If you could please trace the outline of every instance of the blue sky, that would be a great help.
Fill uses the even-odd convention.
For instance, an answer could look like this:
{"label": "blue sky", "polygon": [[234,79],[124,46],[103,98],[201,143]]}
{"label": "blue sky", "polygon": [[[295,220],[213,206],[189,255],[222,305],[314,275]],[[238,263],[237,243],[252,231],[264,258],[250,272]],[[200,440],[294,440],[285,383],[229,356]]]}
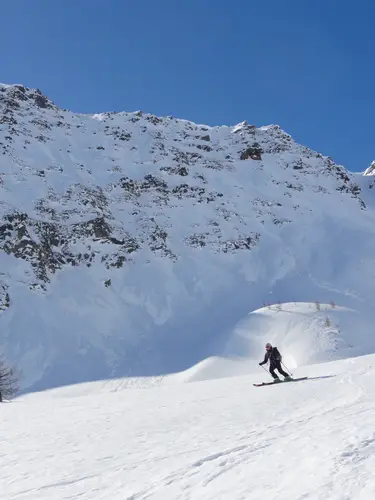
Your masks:
{"label": "blue sky", "polygon": [[160,115],[170,115],[212,125],[237,123],[244,120],[256,125],[277,123],[298,141],[327,155],[354,171],[364,170],[375,157],[375,148],[373,118],[375,114],[375,36],[373,24],[375,17],[375,2],[371,0],[266,0],[19,0],[1,3],[2,26],[0,32],[1,55],[0,80],[4,83],[18,83],[39,88],[60,106],[80,112],[121,111],[141,110]]}

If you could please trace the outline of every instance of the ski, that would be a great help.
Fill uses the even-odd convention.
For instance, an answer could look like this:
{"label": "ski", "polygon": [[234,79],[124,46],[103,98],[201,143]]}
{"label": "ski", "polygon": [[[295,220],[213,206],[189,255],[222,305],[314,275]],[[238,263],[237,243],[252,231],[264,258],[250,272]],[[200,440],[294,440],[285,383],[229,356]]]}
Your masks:
{"label": "ski", "polygon": [[280,382],[270,382],[254,383],[253,385],[256,387],[266,386],[273,385],[278,385],[279,383],[288,382],[294,382],[308,379],[308,377],[301,377],[299,378],[292,378],[288,380],[280,380]]}

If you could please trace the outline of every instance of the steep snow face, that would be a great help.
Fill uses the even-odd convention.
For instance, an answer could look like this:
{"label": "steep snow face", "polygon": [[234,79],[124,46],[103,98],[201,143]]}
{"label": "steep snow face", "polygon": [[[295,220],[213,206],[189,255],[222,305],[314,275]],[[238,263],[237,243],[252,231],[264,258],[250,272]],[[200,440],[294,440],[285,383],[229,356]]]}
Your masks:
{"label": "steep snow face", "polygon": [[209,356],[223,353],[236,323],[262,304],[292,301],[318,301],[366,311],[375,291],[375,268],[374,264],[375,230],[371,183],[351,174],[328,158],[300,145],[276,125],[257,128],[244,122],[235,127],[210,127],[168,117],[162,118],[140,112],[79,115],[59,108],[38,90],[17,86],[0,86],[0,201],[1,326],[1,350],[20,367],[24,389],[37,389],[103,377],[153,375],[182,370]]}

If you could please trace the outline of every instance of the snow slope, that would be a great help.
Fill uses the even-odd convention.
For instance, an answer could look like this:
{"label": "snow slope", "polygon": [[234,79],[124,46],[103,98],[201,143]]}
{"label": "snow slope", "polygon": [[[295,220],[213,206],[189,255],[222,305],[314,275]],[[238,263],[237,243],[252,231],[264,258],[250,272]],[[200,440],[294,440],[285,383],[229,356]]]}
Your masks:
{"label": "snow slope", "polygon": [[291,303],[271,305],[249,313],[245,318],[238,322],[230,333],[220,355],[208,357],[189,368],[176,374],[147,378],[137,378],[129,377],[120,381],[114,379],[114,385],[123,389],[137,387],[142,388],[159,386],[178,382],[182,383],[232,377],[252,374],[259,361],[263,360],[265,343],[270,341],[273,345],[277,345],[283,356],[283,361],[290,371],[301,367],[329,360],[336,360],[348,357],[359,356],[375,351],[375,340],[372,334],[372,314],[360,314],[355,310],[338,306],[334,304],[300,303]]}
{"label": "snow slope", "polygon": [[[232,333],[248,314],[267,304],[306,302],[334,303],[361,319],[359,337],[351,330],[344,342],[353,346],[351,351],[338,344],[338,357],[373,351],[373,344],[366,336],[374,319],[371,304],[375,291],[375,214],[371,176],[352,175],[331,159],[298,144],[276,125],[257,128],[244,122],[236,126],[211,127],[169,117],[161,118],[140,112],[79,115],[59,108],[38,90],[4,85],[0,87],[0,310],[0,350],[21,370],[23,390],[34,390],[111,377],[151,375],[157,376],[186,370],[212,356],[258,356]],[[331,344],[326,351],[320,349],[319,360],[332,359]],[[299,353],[310,346],[300,340]]]}
{"label": "snow slope", "polygon": [[375,493],[375,434],[374,427],[375,405],[375,355],[298,368],[296,375],[310,375],[310,380],[257,388],[251,384],[267,375],[261,371],[246,376],[189,383],[171,379],[168,386],[126,389],[119,381],[97,382],[62,388],[24,396],[9,404],[1,404],[2,444],[0,458],[1,499],[6,500],[60,500],[78,497],[83,500],[258,500],[262,498],[285,500],[373,500]]}

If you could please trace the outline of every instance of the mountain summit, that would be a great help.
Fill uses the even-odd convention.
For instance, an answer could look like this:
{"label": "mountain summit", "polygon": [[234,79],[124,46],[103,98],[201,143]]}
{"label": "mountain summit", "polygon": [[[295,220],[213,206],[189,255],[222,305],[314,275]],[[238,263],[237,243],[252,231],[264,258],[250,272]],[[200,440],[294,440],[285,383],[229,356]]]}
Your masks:
{"label": "mountain summit", "polygon": [[[374,268],[375,228],[373,177],[350,173],[330,158],[301,145],[276,125],[257,127],[244,122],[236,126],[211,127],[169,117],[159,117],[141,112],[82,115],[61,109],[39,91],[19,85],[0,85],[1,279],[0,283],[1,349],[21,369],[23,389],[34,390],[81,381],[120,376],[158,375],[183,370],[207,357],[225,352],[233,328],[248,312],[269,303],[301,301],[335,302],[363,314],[375,292]],[[243,345],[235,355],[256,355]]]}

